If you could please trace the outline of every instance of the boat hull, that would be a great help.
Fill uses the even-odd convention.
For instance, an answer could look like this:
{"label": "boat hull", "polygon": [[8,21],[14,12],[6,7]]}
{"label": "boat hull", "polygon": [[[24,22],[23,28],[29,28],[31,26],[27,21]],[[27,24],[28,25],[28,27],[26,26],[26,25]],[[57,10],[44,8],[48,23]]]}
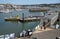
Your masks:
{"label": "boat hull", "polygon": [[21,19],[5,19],[5,21],[19,21]]}

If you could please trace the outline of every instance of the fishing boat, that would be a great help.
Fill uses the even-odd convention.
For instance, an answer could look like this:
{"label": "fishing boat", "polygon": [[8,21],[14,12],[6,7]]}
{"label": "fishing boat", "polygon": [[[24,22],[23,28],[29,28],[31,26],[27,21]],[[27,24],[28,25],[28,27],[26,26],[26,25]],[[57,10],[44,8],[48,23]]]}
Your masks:
{"label": "fishing boat", "polygon": [[20,19],[21,18],[17,15],[18,16],[13,16],[15,17],[11,16],[9,18],[5,17],[4,20],[7,21],[19,21]]}

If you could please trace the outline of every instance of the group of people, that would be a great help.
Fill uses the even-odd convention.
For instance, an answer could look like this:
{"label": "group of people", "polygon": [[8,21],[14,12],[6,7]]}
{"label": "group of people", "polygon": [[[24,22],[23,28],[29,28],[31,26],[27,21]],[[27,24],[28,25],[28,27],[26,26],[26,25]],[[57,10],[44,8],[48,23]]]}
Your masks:
{"label": "group of people", "polygon": [[43,30],[46,30],[46,26],[45,26],[41,26],[41,31],[42,29],[42,27],[45,29]]}
{"label": "group of people", "polygon": [[23,30],[20,34],[20,37],[31,37],[32,33],[32,30],[28,29],[27,31]]}
{"label": "group of people", "polygon": [[43,22],[43,26],[42,25],[41,28],[42,31],[42,26],[44,28],[45,31],[46,29],[45,22]]}

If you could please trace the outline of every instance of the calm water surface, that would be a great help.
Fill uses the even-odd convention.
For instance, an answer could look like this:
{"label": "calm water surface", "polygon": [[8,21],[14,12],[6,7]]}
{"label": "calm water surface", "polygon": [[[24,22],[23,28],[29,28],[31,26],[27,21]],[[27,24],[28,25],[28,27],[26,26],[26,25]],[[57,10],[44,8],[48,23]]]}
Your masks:
{"label": "calm water surface", "polygon": [[33,29],[38,25],[40,21],[28,22],[23,23],[15,21],[13,22],[7,22],[3,19],[6,17],[14,16],[19,15],[20,18],[22,18],[22,14],[23,12],[25,17],[26,17],[30,15],[27,11],[21,12],[23,11],[12,11],[14,12],[6,13],[0,13],[0,35],[5,34],[16,33],[16,34],[20,32],[24,29],[26,30],[29,29]]}

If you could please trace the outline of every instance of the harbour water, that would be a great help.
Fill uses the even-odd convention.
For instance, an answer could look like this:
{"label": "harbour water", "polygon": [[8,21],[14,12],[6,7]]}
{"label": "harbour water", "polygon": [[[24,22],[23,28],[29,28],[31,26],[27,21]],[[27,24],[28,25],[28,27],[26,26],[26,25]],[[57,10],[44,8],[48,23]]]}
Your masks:
{"label": "harbour water", "polygon": [[[39,21],[27,22],[21,23],[23,22],[15,21],[10,21],[8,22],[3,19],[6,17],[14,16],[18,15],[21,19],[22,17],[22,13],[24,13],[24,17],[29,17],[27,16],[32,15],[30,14],[26,11],[11,11],[13,12],[5,13],[0,13],[0,35],[5,34],[16,33],[17,34],[21,32],[22,30],[33,29],[41,22]],[[36,15],[38,15],[37,13]]]}

